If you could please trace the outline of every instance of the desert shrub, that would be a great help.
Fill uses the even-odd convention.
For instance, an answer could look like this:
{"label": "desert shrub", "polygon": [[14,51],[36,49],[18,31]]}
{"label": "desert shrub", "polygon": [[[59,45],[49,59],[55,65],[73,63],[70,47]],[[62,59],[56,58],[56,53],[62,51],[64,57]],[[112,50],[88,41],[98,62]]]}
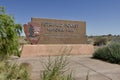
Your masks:
{"label": "desert shrub", "polygon": [[107,41],[107,39],[103,37],[96,37],[94,40],[94,46],[97,46],[106,45]]}
{"label": "desert shrub", "polygon": [[68,63],[64,57],[62,56],[63,57],[58,57],[53,60],[52,61],[49,57],[48,62],[48,63],[44,65],[45,67],[44,66],[44,71],[41,72],[41,80],[74,80],[72,77],[72,73],[71,73],[67,75],[66,74],[66,70],[67,72],[66,67],[68,64]]}
{"label": "desert shrub", "polygon": [[109,44],[106,46],[99,48],[94,52],[93,57],[94,58],[99,59],[110,62],[115,63],[116,63],[120,64],[120,43],[112,43],[110,44]]}
{"label": "desert shrub", "polygon": [[9,63],[5,61],[1,61],[0,64],[0,80],[30,80],[29,75],[25,67],[17,65],[18,64],[9,64]]}
{"label": "desert shrub", "polygon": [[32,65],[28,63],[21,63],[20,66],[26,69],[26,70],[30,75],[32,71]]}
{"label": "desert shrub", "polygon": [[116,37],[112,39],[112,42],[116,42],[120,43],[120,37]]}

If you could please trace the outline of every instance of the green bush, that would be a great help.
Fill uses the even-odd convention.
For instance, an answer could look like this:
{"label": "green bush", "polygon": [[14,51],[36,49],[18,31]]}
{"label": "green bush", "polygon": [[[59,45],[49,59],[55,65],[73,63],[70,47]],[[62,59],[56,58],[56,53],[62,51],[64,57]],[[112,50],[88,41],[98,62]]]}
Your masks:
{"label": "green bush", "polygon": [[19,47],[18,39],[21,32],[22,32],[22,28],[21,24],[16,24],[14,18],[11,16],[5,13],[4,7],[3,6],[1,7],[0,5],[0,59],[2,60],[6,58],[7,58],[12,55],[19,56],[20,56]]}
{"label": "green bush", "polygon": [[0,64],[0,80],[30,80],[30,77],[25,67],[17,65],[18,64],[9,64],[9,63],[5,61],[1,61]]}
{"label": "green bush", "polygon": [[65,69],[68,64],[68,63],[64,57],[62,56],[63,57],[58,57],[53,60],[52,61],[49,57],[48,62],[47,64],[43,64],[45,65],[44,70],[41,74],[41,80],[74,80],[72,77],[71,73],[67,75],[66,72],[68,70]]}
{"label": "green bush", "polygon": [[109,44],[106,46],[99,48],[94,52],[93,57],[94,58],[99,59],[113,63],[115,63],[120,64],[120,43],[113,43]]}

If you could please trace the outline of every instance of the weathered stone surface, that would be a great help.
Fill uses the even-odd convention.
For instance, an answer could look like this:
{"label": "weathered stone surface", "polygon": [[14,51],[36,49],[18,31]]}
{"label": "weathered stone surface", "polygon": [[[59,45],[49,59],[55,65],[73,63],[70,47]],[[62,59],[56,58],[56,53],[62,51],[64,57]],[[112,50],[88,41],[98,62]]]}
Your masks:
{"label": "weathered stone surface", "polygon": [[31,22],[28,22],[30,23],[24,25],[24,30],[27,38],[31,43],[32,44],[85,44],[86,42],[86,22],[82,21],[77,21],[63,20],[49,19],[37,18],[33,18],[32,17]]}
{"label": "weathered stone surface", "polygon": [[42,44],[38,45],[24,45],[22,50],[21,57],[29,57],[42,56],[59,55],[63,54],[64,55],[80,55],[83,54],[81,55],[85,54],[83,55],[88,54],[92,54],[94,52],[94,48],[93,45],[83,44]]}

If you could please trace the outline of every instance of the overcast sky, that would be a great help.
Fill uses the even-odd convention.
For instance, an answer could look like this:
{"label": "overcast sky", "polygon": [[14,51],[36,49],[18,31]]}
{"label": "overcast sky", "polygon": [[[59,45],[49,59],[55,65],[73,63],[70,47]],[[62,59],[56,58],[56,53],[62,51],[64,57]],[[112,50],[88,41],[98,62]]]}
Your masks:
{"label": "overcast sky", "polygon": [[71,20],[86,21],[87,33],[87,35],[108,35],[106,34],[120,35],[120,0],[0,0],[0,6],[5,6],[7,14],[14,15],[16,23],[18,23],[22,24],[22,25],[31,21],[31,17],[45,18],[62,19],[67,20]]}

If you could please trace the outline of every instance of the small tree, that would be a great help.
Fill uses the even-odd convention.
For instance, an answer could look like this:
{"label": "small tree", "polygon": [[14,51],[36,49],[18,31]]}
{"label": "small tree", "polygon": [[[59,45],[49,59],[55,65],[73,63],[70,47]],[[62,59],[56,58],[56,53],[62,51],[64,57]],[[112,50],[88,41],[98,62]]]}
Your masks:
{"label": "small tree", "polygon": [[18,40],[19,36],[22,31],[22,28],[20,24],[15,24],[13,17],[10,16],[5,13],[4,7],[0,7],[0,56],[1,58],[0,59],[2,59],[6,58],[11,55],[15,55],[20,56],[19,53],[19,48],[18,45],[19,47]]}

